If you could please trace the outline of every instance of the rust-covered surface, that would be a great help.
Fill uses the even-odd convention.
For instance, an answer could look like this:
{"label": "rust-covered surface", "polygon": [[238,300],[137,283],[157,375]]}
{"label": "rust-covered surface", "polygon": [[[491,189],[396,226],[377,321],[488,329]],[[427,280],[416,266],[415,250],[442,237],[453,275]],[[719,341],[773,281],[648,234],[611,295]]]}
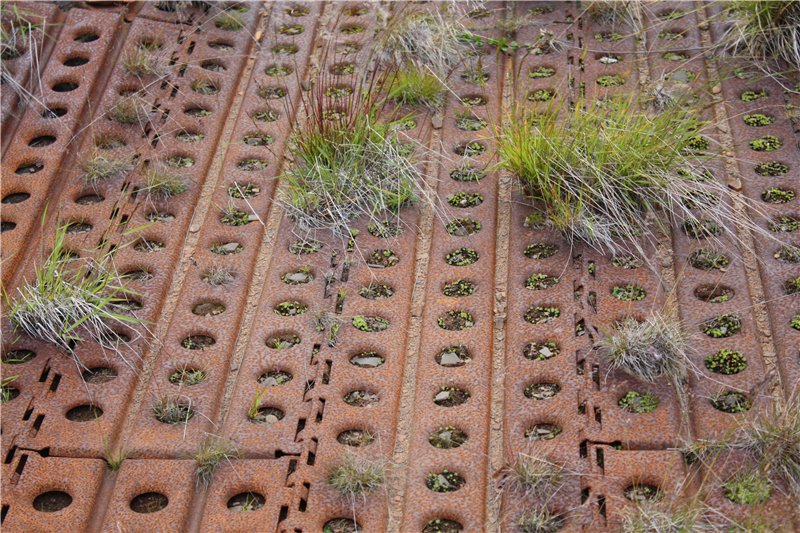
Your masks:
{"label": "rust-covered surface", "polygon": [[[119,272],[136,273],[136,313],[147,325],[118,332],[131,338],[124,360],[86,342],[76,348],[84,368],[62,351],[19,334],[3,319],[3,377],[16,376],[2,409],[2,528],[6,531],[353,531],[353,520],[362,531],[514,531],[525,513],[543,507],[563,517],[563,531],[618,531],[632,502],[631,487],[649,486],[668,499],[697,492],[722,515],[744,520],[749,510],[724,498],[722,484],[752,460],[736,453],[724,454],[714,466],[688,463],[679,449],[692,439],[720,438],[768,405],[772,395],[790,395],[800,379],[800,296],[786,287],[800,272],[783,245],[798,245],[798,199],[769,204],[762,199],[770,187],[798,192],[798,97],[745,64],[719,61],[703,49],[726,31],[717,6],[700,2],[648,2],[641,28],[594,17],[585,2],[493,2],[469,11],[463,22],[483,37],[508,38],[521,45],[515,52],[487,46],[451,74],[442,110],[386,109],[387,115],[414,114],[414,125],[400,135],[414,145],[426,174],[425,190],[443,201],[402,208],[397,235],[382,236],[362,220],[352,240],[298,230],[278,201],[293,128],[304,121],[298,102],[320,71],[339,88],[374,67],[370,60],[383,19],[442,6],[426,3],[244,2],[171,8],[160,2],[17,3],[38,25],[30,48],[2,62],[10,77],[37,98],[26,103],[3,84],[2,281],[12,297],[50,248],[55,227],[71,222],[66,245],[80,256],[112,251]],[[677,84],[708,102],[701,117],[716,124],[702,132],[711,142],[705,162],[716,180],[741,190],[755,208],[729,204],[731,223],[714,243],[690,238],[678,222],[634,264],[614,260],[529,218],[536,211],[515,180],[497,169],[495,133],[515,100],[534,110],[594,104],[654,83]],[[692,335],[693,367],[682,395],[666,379],[650,385],[611,368],[591,346],[623,317],[646,318],[656,311],[673,315]],[[528,454],[565,466],[565,485],[549,499],[502,490],[504,466]],[[387,466],[385,487],[364,497],[343,497],[328,485],[329,472],[350,457]],[[221,460],[208,487],[197,482],[194,455],[212,437],[235,444],[240,453]],[[89,182],[85,162],[97,153],[131,160],[131,169],[109,180]],[[757,512],[783,516],[780,532],[800,527],[784,487],[778,485]],[[721,350],[739,350],[747,359],[746,369],[729,376],[708,371],[704,358]],[[186,182],[185,192],[161,199],[150,194],[145,182],[154,170],[176,174]],[[713,339],[700,330],[705,321],[724,314],[737,314],[743,327],[733,336]],[[155,74],[133,73],[126,65],[142,44],[156,46],[161,69]],[[730,261],[724,270],[692,267],[692,254],[707,246],[726,250]],[[727,414],[712,406],[712,397],[733,390],[752,402],[747,413]],[[659,405],[649,413],[622,410],[619,400],[631,391],[653,394]],[[183,405],[185,421],[170,424],[157,419],[156,408],[166,401]],[[133,99],[139,114],[130,124],[114,120],[111,112],[123,99]],[[769,133],[782,141],[776,151],[754,152],[749,140]],[[353,322],[363,316],[388,320],[384,331],[362,332]],[[555,319],[534,324],[524,317],[537,306],[559,310]],[[456,490],[437,492],[429,487],[448,472],[461,476]],[[465,164],[486,171],[477,182],[452,179]],[[445,199],[460,192],[482,200],[468,207],[449,206]],[[612,293],[624,285],[641,289],[642,298],[621,302]],[[531,274],[545,274],[555,281],[539,291],[525,286]],[[250,215],[243,225],[226,224],[223,211],[235,208]],[[208,273],[223,267],[233,276],[225,285],[208,283]],[[556,44],[540,54],[526,46],[551,33]],[[748,125],[742,117],[758,112],[775,119],[761,128]],[[486,121],[475,132],[458,128],[465,113]],[[398,259],[385,269],[368,264],[373,251]],[[774,230],[775,240],[753,235],[744,219]],[[447,257],[466,248],[478,259],[464,266]],[[721,303],[698,297],[711,286],[729,295]],[[299,302],[306,311],[294,315],[277,312],[285,302]],[[758,171],[765,162],[787,170],[774,176]],[[374,286],[389,287],[390,296],[366,297]],[[763,92],[764,97],[744,102],[744,91]],[[464,294],[443,291],[460,279]],[[188,370],[204,376],[196,381],[182,379]],[[489,76],[476,83],[474,64]],[[330,45],[350,53],[325,56]],[[352,63],[348,75],[331,68]],[[443,446],[442,433],[458,442]]]}

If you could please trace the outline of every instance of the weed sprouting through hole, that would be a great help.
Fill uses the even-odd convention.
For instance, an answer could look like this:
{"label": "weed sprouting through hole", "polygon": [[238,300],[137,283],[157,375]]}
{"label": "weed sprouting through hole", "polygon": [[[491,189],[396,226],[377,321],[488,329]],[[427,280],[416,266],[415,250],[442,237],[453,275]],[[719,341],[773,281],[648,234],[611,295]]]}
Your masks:
{"label": "weed sprouting through hole", "polygon": [[231,461],[241,458],[241,453],[235,445],[229,441],[215,436],[208,436],[201,444],[194,458],[196,465],[195,472],[196,482],[199,487],[208,487],[212,481],[215,470],[223,461]]}
{"label": "weed sprouting through hole", "polygon": [[42,264],[36,267],[34,280],[24,282],[13,301],[6,293],[5,297],[10,323],[18,330],[34,338],[62,348],[72,355],[76,343],[88,340],[94,342],[124,358],[120,343],[127,344],[113,328],[139,325],[144,322],[122,310],[121,305],[139,295],[128,287],[125,280],[114,270],[112,257],[108,254],[95,258],[75,258],[67,248],[65,242],[68,226],[61,226],[56,232],[51,252]]}
{"label": "weed sprouting through hole", "polygon": [[388,478],[388,467],[385,462],[377,460],[371,460],[348,452],[339,464],[329,471],[327,480],[328,484],[333,490],[354,501],[356,497],[366,498],[367,494],[383,487]]}
{"label": "weed sprouting through hole", "polygon": [[[518,176],[525,192],[534,200],[544,203],[550,222],[570,240],[582,240],[601,252],[634,251],[643,254],[642,240],[655,242],[673,221],[684,221],[687,230],[695,231],[699,238],[715,238],[723,233],[723,228],[734,224],[734,216],[728,207],[731,200],[743,202],[760,213],[763,209],[713,180],[699,182],[688,177],[677,169],[701,169],[700,162],[692,152],[694,146],[707,139],[697,136],[701,126],[692,110],[676,105],[661,113],[649,113],[635,96],[588,105],[577,105],[574,112],[562,117],[553,112],[534,115],[525,110],[513,112],[498,132],[500,165]],[[747,225],[754,234],[770,238],[767,231],[753,223]]]}
{"label": "weed sprouting through hole", "polygon": [[527,498],[532,496],[550,499],[564,485],[566,473],[563,466],[554,463],[542,455],[520,453],[500,470],[498,486],[501,492],[507,491],[516,497]]}
{"label": "weed sprouting through hole", "polygon": [[94,184],[130,173],[135,167],[135,161],[133,157],[129,155],[119,156],[112,155],[100,150],[95,150],[81,162],[81,166],[84,173],[84,180],[90,184]]}

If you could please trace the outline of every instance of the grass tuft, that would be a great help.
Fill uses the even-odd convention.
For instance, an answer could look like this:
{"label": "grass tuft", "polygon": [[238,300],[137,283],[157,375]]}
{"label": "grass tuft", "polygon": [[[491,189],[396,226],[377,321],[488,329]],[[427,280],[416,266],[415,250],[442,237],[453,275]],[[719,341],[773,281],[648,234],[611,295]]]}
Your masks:
{"label": "grass tuft", "polygon": [[178,195],[184,192],[188,189],[188,185],[182,176],[153,168],[146,173],[145,178],[145,183],[144,188],[150,197],[156,199],[164,199]]}
{"label": "grass tuft", "polygon": [[514,461],[503,467],[500,472],[499,486],[501,491],[508,491],[516,496],[525,497],[533,496],[550,498],[560,489],[564,482],[564,467],[551,462],[546,458],[535,455],[519,453]]}
{"label": "grass tuft", "polygon": [[686,373],[687,363],[691,349],[688,338],[679,325],[659,315],[653,315],[642,323],[633,318],[624,318],[611,334],[597,337],[595,348],[609,361],[612,370],[618,369],[641,380],[652,383],[662,376],[669,376],[675,379],[683,379]]}
{"label": "grass tuft", "polygon": [[120,354],[120,337],[112,327],[142,324],[141,320],[126,314],[121,305],[137,293],[128,288],[123,279],[113,268],[112,258],[108,255],[103,255],[96,259],[88,258],[75,259],[73,253],[66,248],[65,241],[68,225],[57,229],[52,250],[43,264],[37,266],[34,280],[25,282],[17,291],[17,297],[12,301],[6,296],[9,320],[15,328],[31,337],[62,348],[74,355],[73,349],[77,343],[88,340]]}
{"label": "grass tuft", "polygon": [[393,81],[389,90],[389,98],[399,105],[422,106],[435,110],[441,107],[443,100],[442,94],[444,87],[443,83],[435,75],[426,73],[415,68],[399,71]]}
{"label": "grass tuft", "polygon": [[196,465],[195,474],[197,486],[208,487],[212,481],[214,473],[219,464],[224,461],[230,461],[241,458],[241,452],[234,444],[227,440],[214,436],[208,436],[201,444],[194,458]]}
{"label": "grass tuft", "polygon": [[136,45],[133,50],[126,55],[122,63],[123,68],[130,74],[141,77],[162,76],[168,72],[168,64],[166,56],[162,53],[160,45],[154,42],[143,42]]}
{"label": "grass tuft", "polygon": [[357,496],[366,497],[367,493],[380,489],[386,483],[388,475],[386,463],[371,460],[348,453],[340,464],[329,471],[328,478],[328,485],[337,492],[354,500]]}
{"label": "grass tuft", "polygon": [[89,156],[82,161],[81,165],[84,172],[84,179],[87,183],[92,184],[118,177],[126,174],[132,171],[136,165],[132,156],[116,156],[108,154],[100,150],[94,150]]}

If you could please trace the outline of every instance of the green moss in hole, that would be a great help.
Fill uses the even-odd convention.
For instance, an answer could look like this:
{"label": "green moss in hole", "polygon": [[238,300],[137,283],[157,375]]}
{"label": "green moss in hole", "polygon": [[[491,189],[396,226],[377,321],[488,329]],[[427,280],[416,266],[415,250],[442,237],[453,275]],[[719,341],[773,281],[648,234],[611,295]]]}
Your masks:
{"label": "green moss in hole", "polygon": [[692,253],[689,257],[688,260],[692,267],[702,270],[716,270],[725,271],[730,264],[730,259],[724,254],[716,250],[705,248],[700,248]]}
{"label": "green moss in hole", "polygon": [[659,404],[659,399],[654,395],[649,392],[641,393],[637,391],[629,391],[618,400],[618,406],[626,411],[639,414],[648,413],[656,409]]}
{"label": "green moss in hole", "polygon": [[800,219],[792,216],[783,215],[775,217],[769,224],[770,231],[775,232],[794,232],[800,230]]}
{"label": "green moss in hole", "polygon": [[292,24],[294,25],[287,24],[283,24],[279,29],[279,33],[285,35],[298,35],[304,32],[304,27],[299,24]]}
{"label": "green moss in hole", "polygon": [[539,89],[528,94],[527,99],[533,102],[546,102],[552,100],[555,96],[555,91],[551,89]]}
{"label": "green moss in hole", "polygon": [[727,338],[737,333],[741,330],[742,324],[741,319],[735,314],[725,314],[706,321],[701,326],[701,330],[708,336],[712,338]]}
{"label": "green moss in hole", "polygon": [[723,491],[726,498],[732,502],[741,505],[750,505],[762,503],[768,500],[771,494],[772,487],[768,479],[764,478],[758,472],[740,473],[723,483]]}
{"label": "green moss in hole", "polygon": [[470,248],[459,248],[446,255],[445,260],[450,266],[465,266],[473,264],[478,261],[479,257],[478,252]]}
{"label": "green moss in hole", "polygon": [[558,284],[559,278],[542,273],[535,273],[527,278],[525,285],[526,289],[537,290],[543,290],[548,289]]}
{"label": "green moss in hole", "polygon": [[555,68],[544,66],[540,66],[536,68],[529,71],[529,77],[533,79],[537,79],[548,78],[554,76],[556,72]]}
{"label": "green moss in hole", "polygon": [[339,76],[347,75],[351,75],[355,73],[356,67],[354,63],[338,63],[340,64],[333,65],[330,70],[332,74]]}
{"label": "green moss in hole", "polygon": [[774,151],[780,149],[782,146],[782,141],[778,138],[772,135],[766,135],[762,137],[754,139],[749,142],[749,145],[752,150],[760,152],[769,151]]}
{"label": "green moss in hole", "polygon": [[453,180],[461,182],[478,182],[486,176],[486,172],[484,170],[471,166],[463,165],[451,171],[450,175]]}
{"label": "green moss in hole", "polygon": [[597,78],[596,83],[602,87],[614,87],[623,85],[625,83],[625,79],[621,76],[617,75],[605,75]]}
{"label": "green moss in hole", "polygon": [[461,102],[463,106],[469,107],[484,106],[487,102],[487,98],[480,96],[466,96],[464,97],[460,97]]}
{"label": "green moss in hole", "polygon": [[722,234],[722,229],[713,221],[706,219],[700,219],[692,218],[685,221],[683,225],[683,229],[689,237],[700,240],[712,237],[716,237]]}
{"label": "green moss in hole", "polygon": [[637,257],[633,255],[626,254],[626,255],[613,256],[611,259],[611,265],[618,268],[629,269],[635,269],[641,267],[643,261]]}
{"label": "green moss in hole", "polygon": [[546,259],[556,254],[559,249],[557,245],[549,243],[534,243],[528,245],[523,252],[524,256],[530,259]]}
{"label": "green moss in hole", "polygon": [[669,41],[673,41],[678,40],[684,38],[685,34],[684,32],[676,31],[663,31],[659,33],[659,38],[663,40]]}
{"label": "green moss in hole", "polygon": [[761,127],[769,125],[774,123],[774,117],[767,115],[759,113],[752,114],[747,114],[743,116],[743,120],[746,125],[754,127]]}
{"label": "green moss in hole", "polygon": [[790,167],[783,163],[776,161],[771,161],[769,162],[764,162],[757,165],[754,170],[759,175],[776,177],[785,174],[789,171]]}
{"label": "green moss in hole", "polygon": [[745,356],[739,351],[726,349],[722,349],[715,353],[705,358],[705,365],[710,371],[726,375],[732,375],[741,372],[747,368],[747,361]]}
{"label": "green moss in hole", "polygon": [[763,90],[753,91],[752,90],[744,91],[740,96],[741,100],[745,102],[751,102],[768,96],[768,93],[762,89]]}
{"label": "green moss in hole", "polygon": [[455,123],[457,128],[463,131],[478,131],[485,128],[488,124],[486,121],[469,113],[463,113],[456,116]]}
{"label": "green moss in hole", "polygon": [[531,324],[541,324],[551,322],[560,316],[560,310],[558,307],[546,306],[531,306],[526,311],[524,315],[524,319]]}
{"label": "green moss in hole", "polygon": [[386,330],[390,325],[389,321],[381,317],[375,316],[356,315],[352,319],[352,325],[357,329],[364,332],[378,332]]}
{"label": "green moss in hole", "polygon": [[793,316],[789,324],[790,327],[795,330],[800,331],[800,314]]}
{"label": "green moss in hole", "polygon": [[470,312],[462,310],[451,310],[438,317],[437,324],[440,328],[450,331],[460,331],[474,326],[475,320],[473,316]]}
{"label": "green moss in hole", "polygon": [[287,301],[279,303],[275,306],[274,311],[277,314],[285,317],[302,315],[307,311],[308,307],[300,302],[296,301]]}
{"label": "green moss in hole", "polygon": [[681,151],[686,154],[699,154],[704,152],[708,150],[710,146],[710,141],[706,138],[700,135],[698,135],[689,139],[685,146]]}
{"label": "green moss in hole", "polygon": [[446,224],[446,230],[451,235],[461,237],[474,234],[480,231],[482,226],[479,221],[468,218],[457,218],[450,221]]}
{"label": "green moss in hole", "polygon": [[619,33],[611,32],[599,32],[594,34],[594,39],[599,42],[610,41],[617,41],[621,40],[625,37]]}
{"label": "green moss in hole", "polygon": [[689,59],[689,55],[683,52],[668,51],[664,53],[662,57],[666,60],[674,62],[682,61],[686,61]]}
{"label": "green moss in hole", "polygon": [[785,281],[783,286],[785,294],[790,295],[796,294],[800,293],[800,276],[792,278]]}
{"label": "green moss in hole", "polygon": [[395,253],[395,252],[389,249],[378,249],[370,253],[367,257],[366,261],[369,268],[388,268],[394,266],[399,263],[399,258]]}
{"label": "green moss in hole", "polygon": [[778,260],[787,263],[800,263],[800,246],[792,245],[785,245],[778,249],[778,250],[773,257]]}
{"label": "green moss in hole", "polygon": [[796,194],[794,190],[776,187],[772,187],[764,191],[761,196],[765,202],[776,204],[783,204],[794,200]]}
{"label": "green moss in hole", "polygon": [[483,201],[483,196],[479,193],[470,193],[461,191],[455,194],[449,195],[447,199],[448,204],[454,207],[463,208],[474,207],[480,205]]}
{"label": "green moss in hole", "polygon": [[459,279],[446,283],[443,288],[442,291],[445,296],[451,297],[470,296],[475,292],[476,288],[475,284],[469,280]]}
{"label": "green moss in hole", "polygon": [[484,153],[487,147],[481,143],[476,141],[472,141],[458,145],[455,149],[455,154],[466,157],[475,157],[480,155]]}
{"label": "green moss in hole", "polygon": [[243,183],[235,182],[234,184],[228,187],[228,195],[232,198],[239,199],[256,197],[260,192],[260,187],[253,183]]}
{"label": "green moss in hole", "polygon": [[646,293],[645,289],[637,285],[630,284],[623,286],[614,286],[611,290],[611,295],[615,298],[622,301],[641,301],[646,297]]}
{"label": "green moss in hole", "polygon": [[736,391],[726,391],[711,398],[710,402],[714,408],[723,412],[734,414],[748,411],[753,403],[751,401],[747,396],[740,392]]}

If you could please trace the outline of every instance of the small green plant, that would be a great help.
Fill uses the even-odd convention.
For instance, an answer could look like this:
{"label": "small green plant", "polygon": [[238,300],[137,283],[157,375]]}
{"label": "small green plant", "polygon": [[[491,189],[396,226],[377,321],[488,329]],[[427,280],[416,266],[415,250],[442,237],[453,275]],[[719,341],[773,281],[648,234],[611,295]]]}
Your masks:
{"label": "small green plant", "polygon": [[483,196],[479,193],[470,193],[462,191],[447,196],[447,200],[448,204],[454,207],[463,208],[474,207],[480,205],[483,201]]}
{"label": "small green plant", "polygon": [[165,55],[161,52],[162,46],[158,43],[154,41],[142,41],[135,46],[133,50],[126,55],[122,63],[123,68],[132,75],[143,77],[156,76],[162,76],[168,73],[168,64]]}
{"label": "small green plant", "polygon": [[241,458],[241,453],[237,447],[231,442],[216,436],[211,435],[202,441],[198,450],[194,456],[194,460],[196,464],[195,473],[196,482],[199,487],[208,487],[212,481],[215,470],[223,461],[231,462],[233,460]]}
{"label": "small green plant", "polygon": [[551,77],[556,74],[556,69],[551,67],[544,66],[540,66],[536,68],[529,71],[529,77],[533,79],[539,79]]}
{"label": "small green plant", "polygon": [[701,324],[701,330],[707,335],[712,338],[727,338],[737,333],[741,330],[742,324],[741,320],[737,314],[726,314],[708,320]]}
{"label": "small green plant", "polygon": [[672,321],[661,315],[653,315],[642,323],[631,317],[622,320],[610,334],[599,336],[595,342],[595,347],[603,357],[609,361],[612,370],[618,369],[630,375],[651,383],[664,375],[681,380],[685,375],[690,352],[690,345],[687,337],[678,323]]}
{"label": "small green plant", "polygon": [[782,141],[778,138],[772,135],[768,135],[749,141],[749,145],[752,150],[760,152],[765,151],[774,151],[780,149],[782,146]]}
{"label": "small green plant", "polygon": [[285,301],[275,305],[274,312],[279,315],[286,317],[302,315],[308,310],[308,306],[298,301]]}
{"label": "small green plant", "polygon": [[783,262],[790,263],[800,263],[800,246],[789,245],[785,245],[778,249],[778,251],[772,256],[776,259]]}
{"label": "small green plant", "polygon": [[155,199],[164,199],[179,195],[187,190],[188,186],[185,179],[180,175],[171,173],[167,171],[152,168],[146,174],[143,188],[149,196]]}
{"label": "small green plant", "polygon": [[220,216],[220,222],[225,225],[232,226],[243,226],[253,221],[258,219],[257,215],[240,210],[233,203],[229,203],[227,207],[222,210]]}
{"label": "small green plant", "polygon": [[202,277],[203,281],[213,286],[222,286],[233,282],[235,278],[232,270],[227,267],[219,265],[214,265],[205,272]]}
{"label": "small green plant", "polygon": [[745,395],[737,391],[726,391],[713,396],[710,400],[713,407],[725,413],[740,413],[748,411],[752,404],[751,400]]}
{"label": "small green plant", "polygon": [[629,391],[618,400],[618,406],[626,411],[639,414],[644,413],[648,413],[656,409],[660,403],[658,398],[649,392],[641,393],[637,391]]}
{"label": "small green plant", "polygon": [[390,99],[399,105],[418,106],[423,106],[434,110],[440,108],[443,101],[442,94],[445,86],[435,75],[415,69],[398,71],[390,85],[388,95]]}
{"label": "small green plant", "polygon": [[527,99],[532,102],[547,102],[553,100],[555,97],[555,91],[551,89],[538,89],[528,94]]}
{"label": "small green plant", "polygon": [[468,280],[459,279],[448,283],[443,287],[442,291],[444,295],[450,297],[467,296],[471,295],[475,292],[476,288],[474,283]]}
{"label": "small green plant", "polygon": [[789,324],[791,328],[800,331],[800,314],[793,316]]}
{"label": "small green plant", "polygon": [[637,285],[630,284],[623,286],[615,286],[611,288],[611,295],[615,298],[622,301],[642,301],[646,296],[645,289]]}
{"label": "small green plant", "polygon": [[764,190],[761,196],[765,202],[776,204],[783,204],[794,200],[796,194],[794,190],[775,187]]}
{"label": "small green plant", "polygon": [[596,83],[602,87],[615,87],[623,85],[625,83],[625,79],[621,76],[617,75],[605,75],[597,78]]}
{"label": "small green plant", "polygon": [[788,279],[784,282],[783,286],[785,294],[790,295],[800,293],[800,276]]}
{"label": "small green plant", "polygon": [[194,412],[191,406],[191,401],[178,397],[163,397],[156,401],[152,408],[152,412],[156,419],[163,423],[172,425],[185,424],[194,416]]}
{"label": "small green plant", "polygon": [[726,498],[732,502],[741,505],[751,505],[765,502],[771,495],[772,487],[770,481],[755,472],[741,473],[723,483],[723,491]]}
{"label": "small green plant", "polygon": [[760,113],[756,113],[752,114],[744,114],[743,119],[746,125],[754,127],[761,127],[769,125],[774,123],[774,117]]}
{"label": "small green plant", "polygon": [[238,12],[228,10],[224,10],[214,18],[214,23],[217,28],[228,31],[237,31],[243,28],[244,24]]}
{"label": "small green plant", "polygon": [[115,271],[112,257],[108,254],[93,258],[76,259],[64,243],[69,225],[57,229],[51,251],[43,263],[36,266],[34,280],[25,282],[17,290],[16,298],[5,297],[9,320],[16,330],[23,332],[31,337],[62,348],[72,355],[75,344],[89,339],[122,356],[120,349],[121,338],[113,328],[142,324],[141,320],[130,315],[121,306],[136,297],[136,293],[127,286],[126,280]]}
{"label": "small green plant", "polygon": [[771,176],[776,177],[788,173],[790,167],[783,163],[776,161],[770,161],[768,162],[759,163],[755,168],[756,173],[762,176]]}
{"label": "small green plant", "polygon": [[542,273],[534,273],[526,279],[525,287],[532,290],[544,290],[552,287],[559,283],[559,278]]}
{"label": "small green plant", "polygon": [[508,462],[498,473],[498,487],[501,492],[507,492],[517,497],[540,497],[550,499],[563,485],[566,479],[564,467],[553,462],[543,455],[518,453],[513,461]]}
{"label": "small green plant", "polygon": [[448,253],[445,258],[446,263],[452,266],[465,266],[473,264],[478,261],[479,257],[478,252],[470,248],[460,248]]}
{"label": "small green plant", "polygon": [[767,98],[768,94],[766,90],[760,89],[762,90],[755,91],[749,90],[744,92],[740,95],[740,99],[745,102],[750,102],[758,100],[762,98]]}
{"label": "small green plant", "polygon": [[84,180],[90,184],[94,184],[128,174],[135,168],[134,158],[131,156],[116,156],[100,150],[93,150],[90,155],[81,162],[81,166],[84,173]]}
{"label": "small green plant", "polygon": [[389,327],[390,324],[388,320],[378,316],[355,315],[351,320],[352,326],[361,331],[368,332],[377,332],[385,330]]}
{"label": "small green plant", "polygon": [[747,367],[747,361],[745,356],[739,351],[726,349],[720,349],[717,353],[710,355],[705,358],[705,366],[710,370],[714,372],[726,375],[732,375],[744,371]]}
{"label": "small green plant", "polygon": [[184,366],[177,368],[169,377],[170,383],[191,386],[204,382],[208,376],[204,370],[184,365]]}
{"label": "small green plant", "polygon": [[5,403],[13,399],[18,394],[19,390],[15,388],[10,384],[18,380],[19,376],[17,374],[12,376],[3,377],[1,382],[0,393],[0,403]]}
{"label": "small green plant", "polygon": [[557,343],[553,341],[545,341],[543,342],[534,342],[526,344],[523,350],[523,356],[527,359],[534,361],[543,361],[555,357],[560,353],[560,349]]}
{"label": "small green plant", "polygon": [[635,507],[630,507],[625,510],[621,531],[627,533],[713,533],[721,531],[708,517],[713,513],[706,506],[696,501],[682,502],[677,502],[670,499],[662,499],[654,501],[648,500],[636,503]]}
{"label": "small green plant", "polygon": [[369,493],[381,489],[388,480],[388,468],[384,462],[371,460],[351,454],[347,454],[340,463],[329,471],[327,479],[328,486],[340,494],[353,500],[357,497],[365,497]]}
{"label": "small green plant", "polygon": [[562,314],[558,307],[540,306],[531,306],[526,311],[523,318],[528,322],[532,324],[541,324],[548,323],[556,319]]}
{"label": "small green plant", "polygon": [[471,113],[461,113],[456,118],[455,123],[457,128],[463,131],[478,131],[486,127],[489,124],[484,120],[475,116]]}
{"label": "small green plant", "polygon": [[769,230],[773,232],[786,232],[788,233],[800,230],[800,219],[790,216],[781,215],[774,218],[769,224]]}
{"label": "small green plant", "polygon": [[429,472],[426,478],[426,485],[432,492],[443,493],[454,492],[463,486],[466,481],[461,475],[446,469],[439,472]]}
{"label": "small green plant", "polygon": [[517,523],[518,528],[521,533],[555,533],[562,530],[565,521],[563,516],[552,513],[547,507],[535,507],[522,513]]}
{"label": "small green plant", "polygon": [[695,268],[703,270],[719,270],[724,272],[730,264],[730,260],[727,255],[714,249],[704,248],[700,248],[692,253],[688,259],[689,263]]}

